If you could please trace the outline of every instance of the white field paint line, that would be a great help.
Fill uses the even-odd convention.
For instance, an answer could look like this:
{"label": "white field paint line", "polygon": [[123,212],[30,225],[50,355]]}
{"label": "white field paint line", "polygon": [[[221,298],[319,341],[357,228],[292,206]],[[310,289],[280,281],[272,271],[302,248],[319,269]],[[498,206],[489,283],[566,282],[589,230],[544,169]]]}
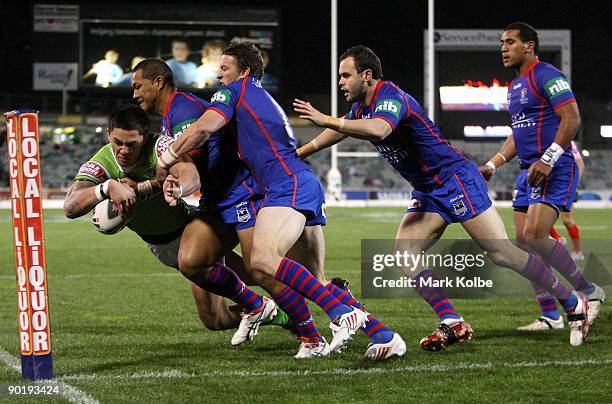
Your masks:
{"label": "white field paint line", "polygon": [[201,373],[187,373],[177,370],[168,370],[156,372],[141,372],[129,374],[110,374],[106,375],[88,374],[80,374],[61,376],[57,379],[64,380],[94,380],[101,379],[122,380],[145,379],[167,379],[221,377],[249,377],[329,375],[342,375],[379,374],[409,372],[445,372],[463,370],[489,370],[499,368],[536,368],[557,366],[574,367],[605,365],[612,364],[612,359],[604,360],[558,361],[532,362],[504,363],[485,363],[475,364],[471,363],[451,365],[418,365],[396,368],[346,369],[342,368],[322,370],[304,370],[246,371],[216,371]]}
{"label": "white field paint line", "polygon": [[[134,273],[130,274],[83,274],[61,275],[48,275],[48,279],[71,279],[90,278],[129,277],[175,277],[179,274],[176,271],[168,273],[138,274]],[[4,279],[8,279],[15,280],[15,275],[0,275],[0,280]]]}
{"label": "white field paint line", "polygon": [[[61,395],[70,402],[82,404],[99,404],[99,401],[90,396],[86,393],[77,389],[61,380],[56,378],[49,380],[44,380],[33,382],[34,384],[56,387],[58,387]],[[21,368],[20,361],[4,350],[5,349],[0,348],[0,361],[12,369],[21,374]]]}

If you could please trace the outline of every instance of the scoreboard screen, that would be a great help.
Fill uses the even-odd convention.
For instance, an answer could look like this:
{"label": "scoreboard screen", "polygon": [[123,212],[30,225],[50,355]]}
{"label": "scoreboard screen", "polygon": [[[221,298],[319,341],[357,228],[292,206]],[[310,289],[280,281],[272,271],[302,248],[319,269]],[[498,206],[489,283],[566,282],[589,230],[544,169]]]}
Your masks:
{"label": "scoreboard screen", "polygon": [[[505,69],[502,63],[500,50],[472,50],[450,51],[436,51],[436,80],[437,84],[436,99],[436,120],[442,133],[449,138],[475,138],[479,139],[507,137],[511,132],[509,125],[510,121],[507,111],[507,96],[508,86],[515,76],[514,71]],[[542,51],[539,55],[540,60],[559,66],[560,53],[552,51]]]}

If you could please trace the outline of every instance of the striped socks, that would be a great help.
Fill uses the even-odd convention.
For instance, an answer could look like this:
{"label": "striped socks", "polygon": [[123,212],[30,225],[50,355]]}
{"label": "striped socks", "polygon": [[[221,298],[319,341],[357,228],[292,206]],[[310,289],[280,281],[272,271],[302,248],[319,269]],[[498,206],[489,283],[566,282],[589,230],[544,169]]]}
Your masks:
{"label": "striped socks", "polygon": [[312,339],[315,338],[321,341],[322,338],[318,331],[305,300],[302,296],[289,287],[287,287],[279,293],[272,296],[273,299],[276,303],[289,317],[295,325],[298,333],[300,337]]}
{"label": "striped socks", "polygon": [[415,285],[414,287],[417,292],[433,309],[441,321],[449,319],[459,319],[461,318],[452,305],[450,301],[445,293],[444,289],[438,286],[434,286],[437,282],[438,278],[431,269],[425,269],[415,276]]}
{"label": "striped socks", "polygon": [[547,254],[540,254],[546,263],[558,270],[560,274],[570,282],[575,290],[585,291],[587,293],[593,292],[593,287],[584,277],[581,270],[578,268],[567,249],[561,242],[556,241],[555,245]]}
{"label": "striped socks", "polygon": [[261,296],[255,292],[245,284],[240,279],[231,269],[217,262],[208,276],[202,281],[195,284],[213,293],[230,299],[241,306],[248,312],[251,312],[262,306],[263,301]]}
{"label": "striped socks", "polygon": [[[363,330],[366,335],[371,339],[372,343],[388,343],[393,337],[394,333],[381,322],[369,313],[368,314],[368,322]],[[343,289],[337,286],[331,281],[324,287],[345,305],[357,308],[365,312],[365,308],[357,301],[348,289]]]}
{"label": "striped socks", "polygon": [[275,274],[275,278],[293,289],[322,308],[332,320],[343,314],[353,310],[339,301],[334,295],[327,291],[323,285],[303,266],[297,262],[287,258],[283,258]]}
{"label": "striped socks", "polygon": [[551,294],[551,293],[543,289],[538,285],[532,282],[532,286],[536,294],[536,298],[538,302],[540,307],[541,315],[551,319],[556,320],[560,318],[560,314],[557,308],[556,300]]}
{"label": "striped socks", "polygon": [[538,284],[541,288],[550,292],[562,305],[566,313],[572,313],[578,303],[576,298],[572,292],[563,285],[553,273],[551,269],[539,258],[529,253],[528,261],[525,267],[520,273],[525,277],[534,283]]}

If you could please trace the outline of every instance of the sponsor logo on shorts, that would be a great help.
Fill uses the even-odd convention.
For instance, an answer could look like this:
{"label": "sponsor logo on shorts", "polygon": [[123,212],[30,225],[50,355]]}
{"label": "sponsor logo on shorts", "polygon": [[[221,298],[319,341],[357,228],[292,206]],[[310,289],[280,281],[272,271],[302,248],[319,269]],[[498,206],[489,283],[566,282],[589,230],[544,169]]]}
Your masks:
{"label": "sponsor logo on shorts", "polygon": [[515,202],[519,191],[517,190],[519,189],[514,189],[513,191],[512,198],[512,202]]}
{"label": "sponsor logo on shorts", "polygon": [[229,105],[231,98],[231,91],[227,89],[217,91],[215,94],[214,93],[211,99],[211,103],[216,103],[214,102],[222,103],[226,105]]}
{"label": "sponsor logo on shorts", "polygon": [[251,218],[252,217],[249,211],[248,206],[248,202],[244,201],[236,205],[236,210],[237,218],[238,222],[243,223],[244,223],[248,222]]}
{"label": "sponsor logo on shorts", "polygon": [[391,99],[386,99],[379,101],[376,105],[375,109],[375,113],[380,112],[378,111],[387,112],[393,114],[397,118],[399,118],[400,108],[401,110],[401,105],[399,101]]}

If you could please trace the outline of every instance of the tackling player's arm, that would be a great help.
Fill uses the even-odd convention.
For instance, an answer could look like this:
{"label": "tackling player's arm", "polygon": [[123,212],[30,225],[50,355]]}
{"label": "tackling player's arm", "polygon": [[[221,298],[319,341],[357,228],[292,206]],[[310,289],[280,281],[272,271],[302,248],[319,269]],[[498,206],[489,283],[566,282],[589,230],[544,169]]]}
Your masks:
{"label": "tackling player's arm", "polygon": [[479,169],[484,178],[488,181],[492,176],[496,170],[512,159],[516,154],[516,148],[514,143],[514,139],[513,135],[509,135],[506,139],[502,146],[496,154],[492,156],[486,164],[480,166]]}
{"label": "tackling player's arm", "polygon": [[373,141],[383,139],[391,133],[393,129],[391,125],[386,121],[382,119],[361,119],[353,120],[328,116],[323,114],[315,108],[308,102],[297,99],[293,102],[294,109],[299,115],[300,118],[309,120],[319,127],[325,127],[357,139]]}
{"label": "tackling player's arm", "polygon": [[100,184],[95,184],[94,182],[85,180],[76,181],[69,189],[63,206],[66,217],[72,219],[80,217],[84,215],[93,209],[95,205],[104,199],[112,199],[120,212],[128,208],[135,203],[136,197],[135,193],[130,187],[112,179]]}
{"label": "tackling player's arm", "polygon": [[[220,129],[227,123],[223,115],[213,110],[207,110],[199,119],[188,127],[183,133],[160,157],[157,162],[158,173],[165,171],[175,163],[179,161],[180,157],[202,145],[212,134]],[[163,176],[158,175],[158,178]]]}
{"label": "tackling player's arm", "polygon": [[196,167],[190,158],[185,156],[182,161],[176,163],[170,167],[169,175],[164,182],[163,187],[165,200],[169,203],[170,206],[175,206],[180,198],[186,196],[190,195],[200,189],[200,178]]}
{"label": "tackling player's arm", "polygon": [[560,119],[559,127],[556,134],[555,139],[549,148],[545,151],[540,160],[536,161],[530,166],[527,180],[529,184],[536,185],[543,181],[550,173],[554,165],[558,159],[570,145],[581,123],[581,120],[577,104],[575,101],[561,106],[555,109],[555,113]]}
{"label": "tackling player's arm", "polygon": [[331,129],[324,129],[321,133],[308,143],[304,145],[297,149],[297,154],[302,160],[318,151],[337,144],[349,136],[346,135]]}

